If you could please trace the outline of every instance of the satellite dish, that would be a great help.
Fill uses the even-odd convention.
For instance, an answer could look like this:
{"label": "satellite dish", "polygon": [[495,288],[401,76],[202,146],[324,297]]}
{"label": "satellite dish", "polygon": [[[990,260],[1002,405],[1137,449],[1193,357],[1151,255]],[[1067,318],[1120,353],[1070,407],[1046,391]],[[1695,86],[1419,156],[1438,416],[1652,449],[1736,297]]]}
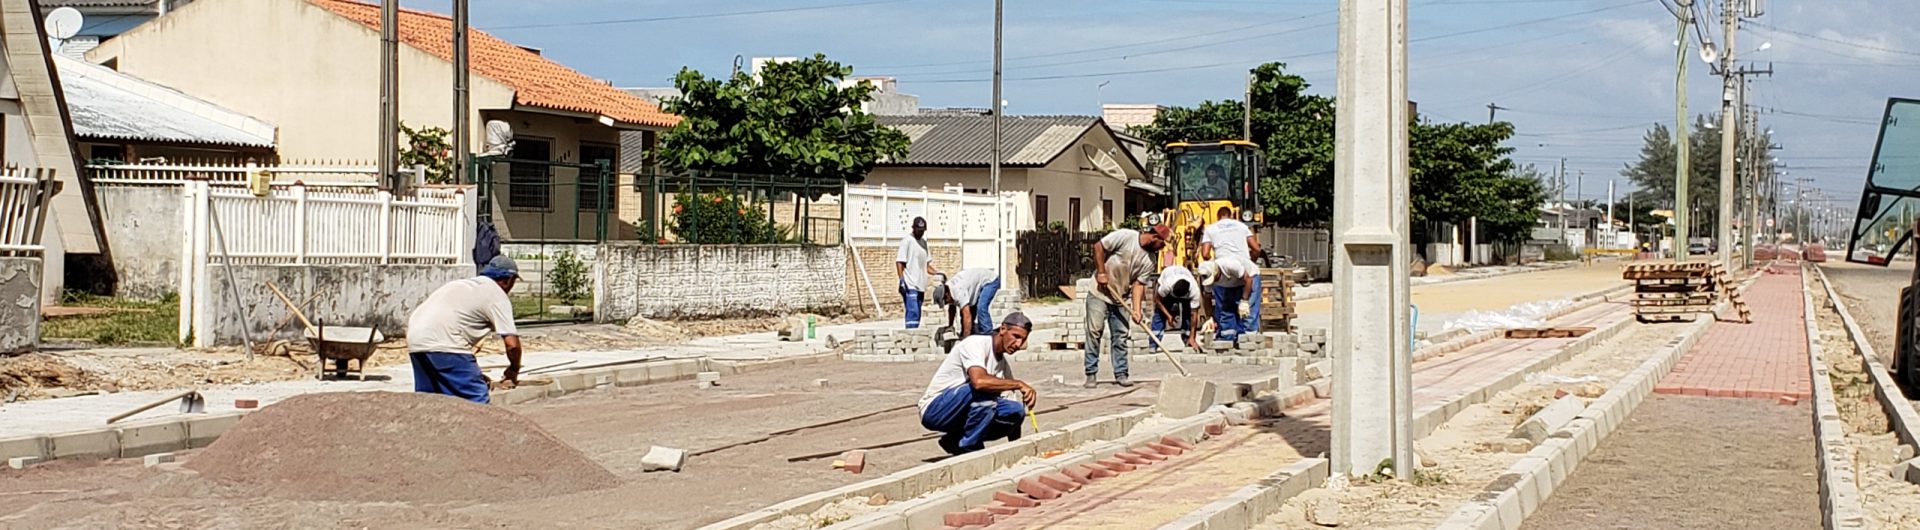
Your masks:
{"label": "satellite dish", "polygon": [[49,38],[57,40],[65,40],[74,36],[83,27],[84,15],[79,11],[71,7],[60,7],[49,12],[44,20],[45,29]]}
{"label": "satellite dish", "polygon": [[1121,180],[1126,180],[1126,175],[1121,165],[1113,159],[1111,155],[1090,145],[1082,144],[1083,154],[1091,164],[1103,174]]}
{"label": "satellite dish", "polygon": [[486,127],[485,149],[481,156],[506,156],[512,151],[514,144],[514,136],[512,128],[508,122],[500,120],[487,120]]}

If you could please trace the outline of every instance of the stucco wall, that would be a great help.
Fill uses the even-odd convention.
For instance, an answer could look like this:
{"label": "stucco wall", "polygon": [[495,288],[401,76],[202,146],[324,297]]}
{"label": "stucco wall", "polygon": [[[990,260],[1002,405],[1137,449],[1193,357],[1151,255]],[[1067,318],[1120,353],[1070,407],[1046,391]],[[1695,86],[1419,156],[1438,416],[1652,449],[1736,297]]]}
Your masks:
{"label": "stucco wall", "polygon": [[23,257],[0,257],[0,352],[11,353],[33,350],[37,347],[39,336],[42,263],[39,258]]}
{"label": "stucco wall", "polygon": [[836,313],[844,310],[848,285],[845,252],[838,246],[760,245],[656,245],[617,243],[602,245],[593,270],[596,281],[596,319],[603,321],[625,320],[638,316],[653,318],[703,318],[785,314],[800,311]]}
{"label": "stucco wall", "polygon": [[181,188],[173,186],[154,187],[110,186],[95,186],[95,194],[99,201],[107,239],[113,251],[114,269],[118,280],[112,295],[127,298],[156,300],[178,290],[182,244],[186,237],[183,230]]}
{"label": "stucco wall", "polygon": [[313,294],[320,295],[302,311],[317,324],[375,327],[388,337],[403,337],[410,312],[432,292],[447,282],[474,276],[474,270],[471,264],[439,265],[243,265],[233,267],[234,280],[239,286],[240,304],[248,309],[244,312],[235,306],[223,265],[209,264],[210,294],[206,302],[211,322],[203,320],[214,344],[228,345],[241,343],[241,325],[251,328],[255,342],[275,339],[300,340],[301,324],[295,319],[277,334],[270,335],[272,326],[291,313],[267,286],[270,281],[298,303]]}

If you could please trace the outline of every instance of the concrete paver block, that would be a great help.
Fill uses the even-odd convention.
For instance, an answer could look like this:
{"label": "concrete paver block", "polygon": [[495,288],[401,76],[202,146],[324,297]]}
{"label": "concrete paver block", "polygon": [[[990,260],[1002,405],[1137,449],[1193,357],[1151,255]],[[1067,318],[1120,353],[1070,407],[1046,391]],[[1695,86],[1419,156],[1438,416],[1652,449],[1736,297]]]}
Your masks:
{"label": "concrete paver block", "polygon": [[1188,418],[1206,410],[1214,404],[1217,389],[1215,383],[1204,379],[1186,376],[1168,376],[1161,382],[1156,410],[1162,414],[1172,418]]}
{"label": "concrete paver block", "polygon": [[678,472],[685,463],[686,455],[684,450],[659,446],[652,446],[642,458],[642,472],[663,471],[669,471]]}
{"label": "concrete paver block", "polygon": [[8,459],[8,467],[12,469],[19,470],[35,465],[43,461],[43,457],[33,456],[23,456],[19,457],[13,457]]}
{"label": "concrete paver block", "polygon": [[1541,442],[1551,433],[1560,429],[1577,417],[1587,407],[1579,397],[1570,395],[1556,400],[1527,419],[1512,432],[1511,437],[1524,438],[1535,443]]}
{"label": "concrete paver block", "polygon": [[163,464],[175,462],[176,458],[175,454],[170,452],[149,454],[142,457],[144,467],[153,467]]}
{"label": "concrete paver block", "polygon": [[1891,470],[1891,476],[1895,479],[1904,481],[1915,484],[1920,484],[1920,458],[1906,460],[1894,465]]}
{"label": "concrete paver block", "polygon": [[120,458],[129,458],[139,457],[151,454],[184,450],[189,446],[186,425],[180,421],[154,424],[122,427],[115,431],[119,438]]}
{"label": "concrete paver block", "polygon": [[719,372],[707,371],[709,372],[700,372],[696,374],[696,380],[700,382],[711,382],[718,383],[721,377],[721,373]]}
{"label": "concrete paver block", "polygon": [[1018,488],[1020,492],[1034,499],[1043,501],[1058,498],[1062,493],[1044,484],[1037,475],[1020,479],[1018,483]]}
{"label": "concrete paver block", "polygon": [[993,494],[995,502],[1008,506],[1016,508],[1031,508],[1039,505],[1039,502],[1021,493],[1011,492],[997,492]]}
{"label": "concrete paver block", "polygon": [[865,458],[868,450],[860,449],[846,452],[841,457],[836,463],[835,467],[854,474],[859,474],[864,470]]}

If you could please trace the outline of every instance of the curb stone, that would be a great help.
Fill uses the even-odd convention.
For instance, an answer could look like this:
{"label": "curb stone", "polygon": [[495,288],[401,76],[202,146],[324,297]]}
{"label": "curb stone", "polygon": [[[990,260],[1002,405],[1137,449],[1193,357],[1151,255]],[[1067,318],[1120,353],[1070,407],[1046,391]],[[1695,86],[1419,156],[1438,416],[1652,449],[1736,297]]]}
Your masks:
{"label": "curb stone", "polygon": [[1839,414],[1828,367],[1822,357],[1822,346],[1814,308],[1810,278],[1803,269],[1801,276],[1804,311],[1804,321],[1813,390],[1813,427],[1820,457],[1821,503],[1824,527],[1829,530],[1848,528],[1865,528],[1866,519],[1854,464],[1854,453],[1846,438],[1846,428]]}

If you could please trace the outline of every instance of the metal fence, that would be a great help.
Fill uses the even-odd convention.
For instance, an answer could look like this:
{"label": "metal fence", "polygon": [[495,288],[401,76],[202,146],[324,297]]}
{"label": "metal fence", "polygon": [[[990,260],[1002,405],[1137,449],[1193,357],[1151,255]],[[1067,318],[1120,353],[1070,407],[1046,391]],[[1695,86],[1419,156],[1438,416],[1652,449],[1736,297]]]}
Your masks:
{"label": "metal fence", "polygon": [[633,187],[641,202],[638,213],[638,240],[659,244],[772,244],[839,245],[844,237],[844,204],[848,187],[843,180],[789,176],[702,172],[675,174],[662,173],[634,175]]}
{"label": "metal fence", "polygon": [[1105,233],[1056,231],[1021,231],[1017,237],[1017,270],[1022,284],[1023,292],[1039,296],[1060,293],[1059,287],[1073,284],[1076,279],[1091,276],[1095,269],[1090,247]]}

